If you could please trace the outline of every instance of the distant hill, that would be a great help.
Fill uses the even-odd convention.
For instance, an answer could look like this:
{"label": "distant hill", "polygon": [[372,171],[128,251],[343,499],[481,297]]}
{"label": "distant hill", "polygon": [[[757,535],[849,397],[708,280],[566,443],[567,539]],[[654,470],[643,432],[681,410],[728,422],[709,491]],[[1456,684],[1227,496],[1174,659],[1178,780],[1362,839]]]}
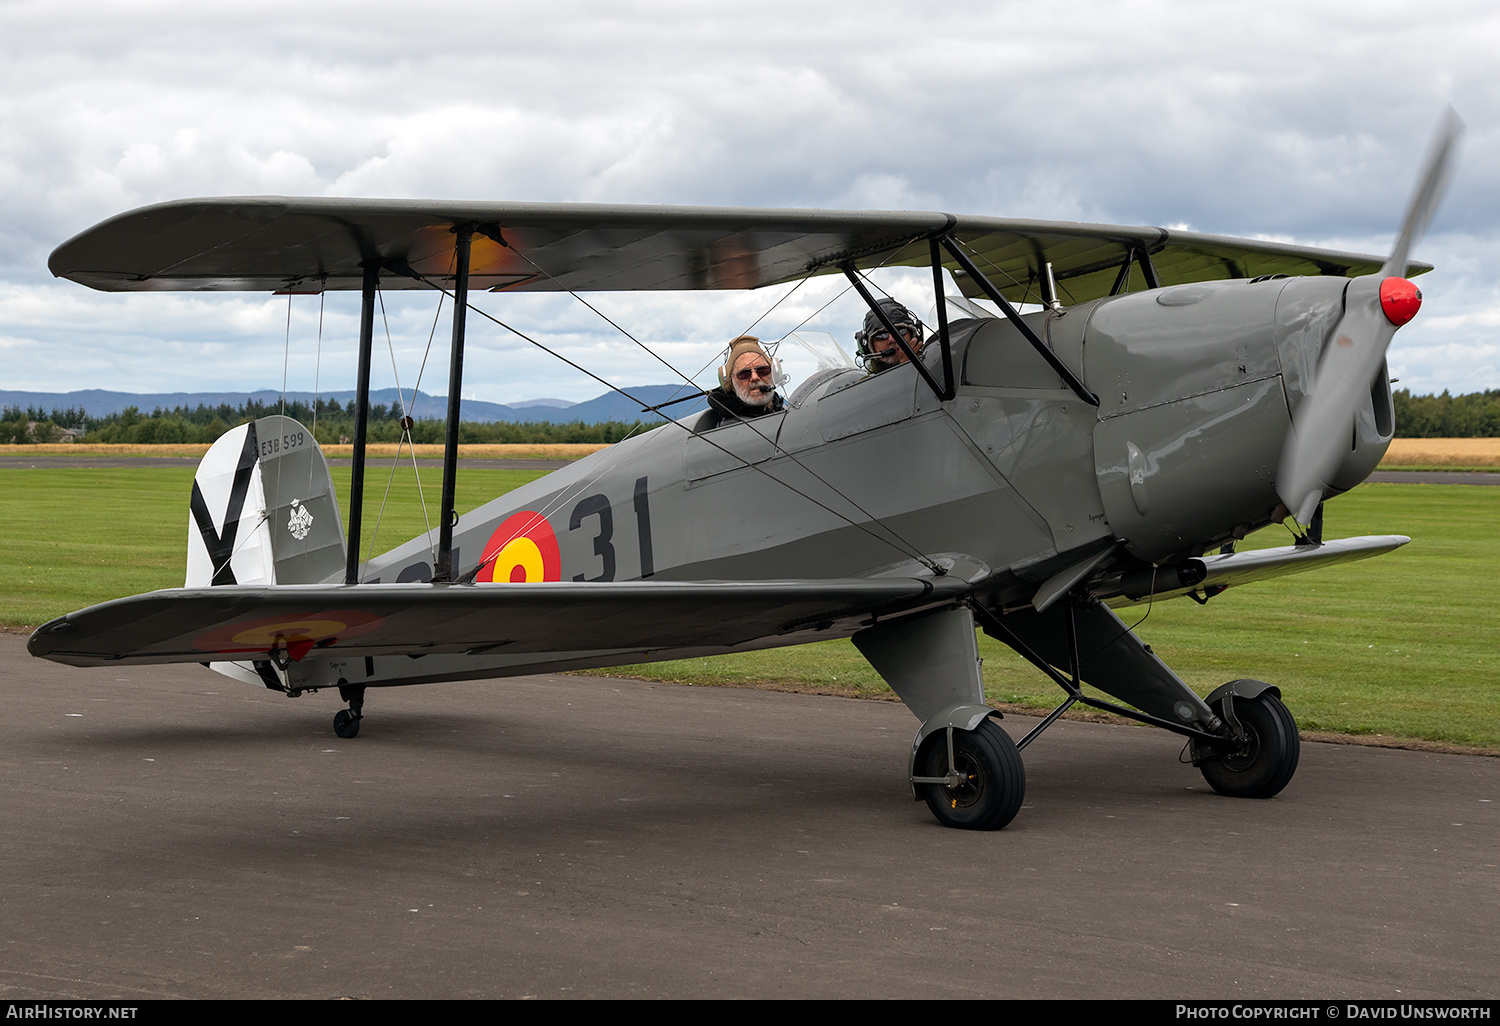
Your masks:
{"label": "distant hill", "polygon": [[[216,392],[140,394],[91,389],[60,393],[0,390],[0,407],[37,408],[46,411],[80,408],[93,417],[106,417],[133,406],[146,413],[158,408],[228,405],[237,408],[254,399],[273,407],[283,399],[279,390],[263,390],[247,393]],[[640,406],[612,391],[576,405],[557,399],[538,399],[510,405],[464,399],[461,405],[461,420],[480,423],[542,421],[556,423],[655,420],[654,414],[643,413]],[[657,404],[682,395],[688,388],[683,384],[632,386],[625,390],[649,404]],[[447,397],[417,392],[412,415],[419,420],[446,418]],[[353,390],[330,392],[287,392],[286,399],[310,404],[318,397],[347,405],[356,398]],[[672,420],[707,408],[702,398],[673,405],[664,411]],[[372,390],[370,403],[389,405],[399,400],[396,388]]]}
{"label": "distant hill", "polygon": [[515,409],[523,409],[535,407],[547,407],[563,409],[576,405],[573,401],[554,398],[541,398],[508,404]]}

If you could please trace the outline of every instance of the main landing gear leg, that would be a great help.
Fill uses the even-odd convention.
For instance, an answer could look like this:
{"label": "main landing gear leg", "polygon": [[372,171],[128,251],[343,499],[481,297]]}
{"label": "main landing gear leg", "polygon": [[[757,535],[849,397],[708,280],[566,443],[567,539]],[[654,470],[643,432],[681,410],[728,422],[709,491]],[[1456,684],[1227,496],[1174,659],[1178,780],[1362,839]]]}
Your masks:
{"label": "main landing gear leg", "polygon": [[340,683],[339,688],[340,697],[349,704],[349,709],[338,712],[334,719],[334,731],[339,738],[353,738],[358,736],[366,687]]}
{"label": "main landing gear leg", "polygon": [[[1017,745],[1022,749],[1070,705],[1079,702],[1146,722],[1188,736],[1192,760],[1217,793],[1233,797],[1268,798],[1278,794],[1290,781],[1299,763],[1300,745],[1296,724],[1274,687],[1255,680],[1232,680],[1201,700],[1108,609],[1093,599],[1069,600],[1046,613],[1013,612],[1002,617],[981,607],[979,611],[988,634],[1010,645],[1063,687],[1070,697]],[[1135,706],[1135,710],[1087,697],[1078,687],[1083,680]],[[1071,681],[1053,668],[1070,666]]]}
{"label": "main landing gear leg", "polygon": [[1107,607],[1093,598],[1067,598],[1041,614],[1032,610],[1017,610],[1000,617],[986,611],[983,620],[986,633],[1007,644],[1039,667],[1069,668],[1075,688],[1079,679],[1147,714],[1147,722],[1212,734],[1221,732],[1222,723],[1213,710]]}
{"label": "main landing gear leg", "polygon": [[913,742],[909,768],[914,800],[923,800],[941,824],[964,829],[999,829],[1011,821],[1024,801],[1025,775],[1021,757],[1009,735],[994,720],[1001,715],[985,703],[972,611],[962,607],[875,626],[855,634],[852,641],[922,723]]}

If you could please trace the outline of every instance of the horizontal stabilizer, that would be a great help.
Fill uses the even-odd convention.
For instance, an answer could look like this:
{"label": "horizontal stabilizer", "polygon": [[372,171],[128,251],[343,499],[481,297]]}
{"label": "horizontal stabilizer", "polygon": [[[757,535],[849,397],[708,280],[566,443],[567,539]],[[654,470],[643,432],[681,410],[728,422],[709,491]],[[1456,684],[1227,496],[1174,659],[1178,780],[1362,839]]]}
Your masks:
{"label": "horizontal stabilizer", "polygon": [[1248,584],[1362,559],[1391,551],[1411,541],[1406,535],[1356,537],[1327,541],[1317,545],[1297,545],[1226,554],[1205,555],[1151,571],[1138,571],[1106,577],[1091,589],[1092,593],[1114,607],[1165,599],[1200,591],[1212,592],[1225,587]]}
{"label": "horizontal stabilizer", "polygon": [[271,659],[297,661],[314,651],[329,657],[450,653],[560,653],[604,649],[661,650],[738,645],[793,632],[842,626],[850,632],[871,617],[952,601],[967,593],[969,585],[955,578],[922,579],[905,577],[843,580],[566,582],[478,585],[437,584],[234,586],[164,590],[99,604],[42,625],[27,642],[32,655],[80,666]]}

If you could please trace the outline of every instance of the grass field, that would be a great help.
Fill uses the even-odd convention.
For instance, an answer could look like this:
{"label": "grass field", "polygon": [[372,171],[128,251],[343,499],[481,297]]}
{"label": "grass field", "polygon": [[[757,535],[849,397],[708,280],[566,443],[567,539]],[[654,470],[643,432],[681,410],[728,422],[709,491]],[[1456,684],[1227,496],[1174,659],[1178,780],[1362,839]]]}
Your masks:
{"label": "grass field", "polygon": [[[1414,439],[1396,438],[1381,465],[1382,469],[1477,469],[1500,470],[1500,438]],[[67,456],[158,456],[201,457],[208,448],[208,444],[135,445],[43,444],[39,445],[0,445],[0,455]],[[509,458],[576,459],[606,446],[598,444],[477,444],[459,446],[463,458]],[[397,445],[379,443],[368,446],[373,458],[389,458],[395,454]],[[352,445],[328,445],[323,448],[328,457],[350,457]],[[415,446],[419,458],[440,458],[442,445]]]}
{"label": "grass field", "polygon": [[[190,467],[136,468],[91,468],[85,462],[75,469],[0,469],[0,625],[36,625],[80,606],[144,591],[183,586],[188,525],[187,501],[195,470]],[[366,470],[364,555],[387,550],[426,530],[410,465],[390,478],[388,465]],[[461,513],[542,475],[545,471],[466,469],[457,479],[456,506]],[[442,468],[435,465],[421,469],[421,485],[435,526]],[[347,519],[350,469],[334,467],[330,473]],[[388,479],[392,487],[384,515],[380,511]]]}
{"label": "grass field", "polygon": [[[1254,677],[1278,683],[1304,729],[1427,740],[1500,750],[1500,584],[1500,487],[1366,485],[1328,505],[1325,530],[1329,536],[1396,533],[1413,535],[1413,543],[1388,556],[1227,592],[1201,607],[1184,599],[1120,610],[1159,654],[1201,692],[1235,677]],[[77,468],[0,471],[0,625],[33,625],[92,602],[182,583],[192,468],[90,468],[84,460]],[[735,683],[885,697],[885,686],[847,641],[611,671],[696,684]],[[996,701],[1030,707],[1055,705],[1060,692],[1006,648],[981,636],[987,693]],[[409,469],[398,475],[372,551],[381,551],[422,531],[423,523]],[[535,471],[467,469],[459,475],[458,506],[463,511],[540,475]],[[367,479],[368,539],[385,488],[387,471],[375,469]],[[1287,544],[1287,532],[1273,527],[1248,538],[1243,547]],[[428,503],[436,503],[441,473],[435,466],[422,471]],[[347,496],[348,470],[333,471],[338,494]]]}

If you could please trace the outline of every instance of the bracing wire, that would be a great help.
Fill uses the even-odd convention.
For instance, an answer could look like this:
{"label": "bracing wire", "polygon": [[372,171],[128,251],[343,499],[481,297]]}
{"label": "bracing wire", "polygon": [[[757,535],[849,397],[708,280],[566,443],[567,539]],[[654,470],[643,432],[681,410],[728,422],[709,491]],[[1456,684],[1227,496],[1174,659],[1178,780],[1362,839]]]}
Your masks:
{"label": "bracing wire", "polygon": [[974,258],[976,263],[981,262],[989,267],[989,269],[1005,277],[1013,285],[1020,286],[1025,290],[1019,303],[1026,303],[1030,294],[1031,282],[1030,278],[1024,283],[1012,274],[996,264],[986,255],[981,253],[961,240],[955,237],[953,241]]}
{"label": "bracing wire", "polygon": [[[876,540],[892,547],[926,566],[935,573],[941,574],[943,570],[881,520],[873,516],[804,465],[791,454],[780,450],[810,474],[887,532],[888,538],[876,533],[863,524],[821,502],[787,482],[771,474],[762,467],[727,449],[707,437],[699,435],[704,442],[789,490]],[[561,361],[645,409],[650,407],[636,397],[484,310],[469,303],[466,308]],[[417,279],[447,295],[448,290],[424,276],[418,274]],[[659,360],[681,378],[682,374],[658,356]],[[658,411],[654,411],[668,423],[677,423]],[[621,328],[622,332],[644,348],[643,344]],[[774,446],[776,441],[756,431]],[[691,432],[691,428],[679,424],[683,430]]]}
{"label": "bracing wire", "polygon": [[[397,469],[400,465],[403,448],[407,448],[411,456],[414,478],[424,518],[425,532],[434,566],[436,562],[436,552],[432,542],[432,530],[415,455],[415,443],[406,424],[411,409],[401,385],[382,292],[377,290],[383,324],[403,415],[400,438],[372,533],[369,550],[373,556],[375,543]],[[433,328],[428,341],[429,352],[435,334],[437,317],[435,313]],[[418,385],[414,385],[412,396],[413,404],[421,375],[419,370]],[[440,294],[438,308],[440,313],[443,298]],[[424,370],[427,356],[425,352],[422,366]]]}
{"label": "bracing wire", "polygon": [[[873,523],[879,524],[881,528],[887,532],[901,544],[895,546],[901,551],[908,555],[912,555],[935,572],[940,572],[938,566],[925,558],[917,549],[891,527],[879,518],[870,513],[859,504],[810,468],[793,454],[789,452],[780,446],[775,438],[760,430],[753,422],[746,420],[741,421],[750,426],[750,429],[770,444],[775,451],[781,455],[789,459],[815,480],[822,484],[840,498],[852,506]],[[647,352],[671,372],[684,380],[689,385],[693,385],[692,379],[684,374],[670,363],[643,343],[632,334],[602,312],[577,293],[570,289],[565,289],[577,300],[631,340],[636,345]],[[517,253],[524,260],[543,274],[547,276],[550,280],[559,285],[562,284],[547,270],[539,265],[524,254],[517,251],[512,248],[512,251]],[[840,298],[847,293],[852,286],[846,286],[846,288],[812,315],[811,316],[815,316],[833,302]],[[811,497],[787,484],[786,486],[804,498],[814,501]],[[737,454],[731,454],[748,466],[756,466]],[[772,475],[758,467],[764,475],[773,480],[780,480]],[[797,330],[812,317],[809,317],[800,323],[797,327],[791,330]],[[781,301],[790,296],[791,292],[787,292],[787,296],[783,296],[775,305],[779,305]],[[767,314],[764,314],[753,323],[758,323],[771,311],[767,311]],[[840,517],[852,525],[854,521],[847,517]],[[890,255],[887,256],[887,260],[894,256],[896,251],[892,251]],[[721,448],[717,444],[710,441],[717,448]],[[514,331],[516,330],[507,326],[508,330]],[[533,340],[526,339],[536,344]],[[471,306],[470,309],[478,309]],[[527,336],[521,335],[522,339]],[[823,508],[828,509],[825,505]]]}
{"label": "bracing wire", "polygon": [[[425,532],[429,545],[429,552],[435,567],[437,562],[437,553],[432,541],[433,530],[425,501],[425,495],[415,453],[415,441],[411,436],[410,431],[403,422],[402,428],[404,437],[410,442],[409,451],[415,484],[418,492],[419,504],[423,512]],[[412,392],[412,405],[414,405],[431,351],[440,317],[445,296],[440,293],[429,335]],[[450,258],[450,272],[456,262],[457,256],[456,251]],[[411,407],[404,407],[407,418],[412,416]],[[392,348],[393,371],[395,363],[394,353]],[[384,319],[383,298],[382,300],[382,315]],[[389,332],[387,324],[387,334],[389,346]],[[399,460],[399,446],[397,456]]]}
{"label": "bracing wire", "polygon": [[284,416],[285,412],[289,362],[290,336],[290,325],[292,309],[292,293],[287,291],[287,305],[285,327],[284,363],[283,372],[283,383],[281,391],[279,414]]}
{"label": "bracing wire", "polygon": [[312,430],[315,441],[319,408],[321,403],[320,386],[321,354],[321,341],[324,324],[324,315],[326,290],[319,290],[319,311],[315,363],[315,397],[313,407],[313,419]]}
{"label": "bracing wire", "polygon": [[[604,459],[592,474],[560,489],[553,498],[537,511],[537,517],[544,520],[592,487],[593,483],[618,464],[624,457],[624,452],[616,447],[635,435],[643,425],[637,424],[611,448],[614,459]],[[531,526],[530,522],[517,529],[517,533],[496,543],[492,540],[487,543],[477,564],[458,583],[473,583],[486,564],[493,562],[509,543],[529,530]]]}
{"label": "bracing wire", "polygon": [[[402,437],[398,442],[398,447],[382,497],[375,524],[366,551],[373,557],[375,550],[375,544],[397,468],[400,464],[401,451],[405,441],[404,431]],[[387,337],[388,347],[392,347],[388,324],[381,291],[377,289],[376,294],[380,306],[382,321]],[[398,380],[398,398],[401,393]],[[429,548],[430,546],[430,528],[429,530]],[[393,347],[392,356],[394,365]],[[426,513],[424,505],[424,518]]]}
{"label": "bracing wire", "polygon": [[[794,286],[745,328],[741,331],[741,335],[748,334],[760,323],[768,317],[803,286],[810,279],[805,277],[798,280]],[[805,319],[802,323],[806,323]]]}
{"label": "bracing wire", "polygon": [[420,387],[420,383],[425,374],[425,369],[435,337],[436,329],[438,325],[444,299],[448,296],[444,293],[440,293],[439,300],[429,332],[429,337],[413,390],[413,400]]}
{"label": "bracing wire", "polygon": [[[852,286],[846,285],[832,297],[782,335],[782,340],[799,330],[852,290]],[[810,278],[802,278],[784,295],[746,327],[739,332],[740,335],[748,334],[760,323],[807,282]],[[715,355],[688,378],[687,384],[697,387],[695,382],[699,375],[703,374],[720,359],[720,355]],[[668,401],[678,399],[685,389],[680,385],[670,397]],[[772,348],[773,356],[779,342],[768,343]],[[680,372],[673,371],[681,376]]]}
{"label": "bracing wire", "polygon": [[[210,580],[217,576],[225,567],[231,564],[234,557],[254,534],[254,527],[249,531],[245,532],[238,538],[235,546],[222,562],[214,567],[210,576]],[[255,526],[257,527],[271,517],[269,510],[262,508],[259,512],[259,519]]]}
{"label": "bracing wire", "polygon": [[[589,488],[594,481],[624,457],[622,452],[616,459],[604,461],[594,474],[560,490],[554,498],[542,508],[538,515],[546,517]],[[420,385],[435,337],[443,303],[448,294],[439,288],[439,301],[429,333],[429,337],[413,392],[413,402]],[[435,563],[436,555],[432,547],[432,528],[428,516],[415,455],[414,440],[409,449],[420,502],[423,510],[430,555]],[[385,495],[382,500],[381,513],[383,513],[395,473],[395,464],[387,483]],[[642,425],[638,425],[619,440],[623,442],[634,436]],[[477,575],[486,561],[482,559],[469,575],[471,579]],[[490,557],[491,561],[504,546],[503,542]],[[391,346],[388,322],[385,323],[389,348]],[[386,319],[382,296],[380,300],[383,320]],[[379,516],[377,516],[376,534],[378,534]],[[400,457],[400,449],[398,445],[397,463]],[[392,347],[393,371],[394,367],[394,356]],[[404,431],[402,437],[410,437]]]}
{"label": "bracing wire", "polygon": [[[321,340],[323,331],[326,290],[320,287],[319,294],[319,311],[315,353],[315,384],[311,432],[314,446],[318,446],[316,434],[320,402]],[[313,490],[314,468],[321,462],[308,458],[307,489],[310,495]],[[304,549],[303,557],[304,575],[309,554]],[[318,451],[321,457],[320,447]]]}
{"label": "bracing wire", "polygon": [[[738,333],[741,335],[749,334],[760,322],[764,320],[782,304],[801,288],[809,279],[807,278],[802,278],[795,283],[792,288],[747,326]],[[686,384],[697,388],[695,381],[698,376],[706,372],[719,357],[715,356],[702,366],[688,378]],[[681,398],[684,391],[684,386],[678,386],[676,390],[668,397],[668,402]],[[804,319],[796,328],[791,331],[796,331],[812,317]],[[821,312],[828,304],[816,311],[812,316],[816,316],[816,314]],[[523,256],[523,259],[527,259],[535,268],[536,264]],[[681,373],[674,370],[674,373],[678,373],[680,377]],[[700,393],[703,389],[699,389]]]}
{"label": "bracing wire", "polygon": [[[803,278],[774,304],[738,333],[741,335],[748,334],[762,321],[803,285],[809,279]],[[847,285],[840,293],[806,318],[785,334],[790,334],[796,331],[849,291]],[[696,387],[695,381],[721,358],[717,354],[691,375],[687,383]],[[679,386],[669,398],[669,401],[679,399],[684,391],[684,386]],[[773,355],[778,343],[771,343]],[[700,388],[700,395],[704,391]]]}
{"label": "bracing wire", "polygon": [[[285,324],[285,333],[283,379],[278,415],[284,417],[286,410],[286,396],[288,380],[290,344],[290,328],[293,292],[287,291],[287,306]],[[277,460],[276,469],[276,490],[279,495],[282,475],[282,460]],[[267,507],[261,510],[262,522],[270,518],[270,511]]]}

